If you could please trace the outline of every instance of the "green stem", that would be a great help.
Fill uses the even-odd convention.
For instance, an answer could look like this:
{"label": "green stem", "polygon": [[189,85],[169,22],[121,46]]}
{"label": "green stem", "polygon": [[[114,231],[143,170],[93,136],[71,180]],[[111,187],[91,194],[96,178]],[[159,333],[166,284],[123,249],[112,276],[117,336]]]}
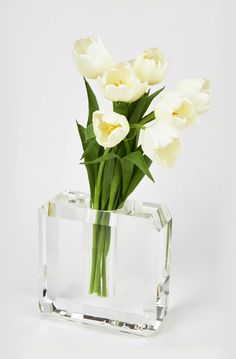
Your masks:
{"label": "green stem", "polygon": [[153,110],[152,112],[147,115],[144,117],[143,117],[139,123],[141,125],[143,125],[155,119],[155,114]]}
{"label": "green stem", "polygon": [[103,297],[106,297],[107,295],[107,283],[106,264],[106,259],[109,248],[110,238],[110,228],[109,226],[105,226],[104,231],[104,244],[103,248],[102,265],[102,291],[101,293]]}
{"label": "green stem", "polygon": [[106,259],[105,252],[103,252],[102,263],[102,293],[101,293],[103,297],[106,297],[107,295],[107,289],[106,272]]}
{"label": "green stem", "polygon": [[105,241],[104,231],[105,229],[103,225],[102,224],[99,237],[99,241],[97,253],[96,267],[95,271],[94,284],[94,292],[98,294],[99,296],[101,293],[101,277],[102,279],[101,270],[102,269],[101,267],[103,254],[104,248],[104,239]]}
{"label": "green stem", "polygon": [[[97,173],[97,178],[95,186],[94,203],[94,208],[98,210],[99,208],[100,196],[102,180],[103,171],[105,163],[105,161],[102,161],[99,166],[98,175]],[[107,148],[104,152],[104,155],[108,153],[110,149],[111,148]]]}
{"label": "green stem", "polygon": [[125,150],[126,148],[126,153],[129,154],[131,152],[130,147],[128,140],[124,140]]}
{"label": "green stem", "polygon": [[107,229],[107,233],[105,245],[104,251],[105,257],[108,255],[109,248],[110,246],[111,233],[111,229],[108,225]]}
{"label": "green stem", "polygon": [[108,205],[108,211],[114,209],[114,204],[116,199],[117,193],[118,187],[119,189],[120,181],[120,171],[118,167],[120,165],[116,160],[116,165],[114,174],[114,178],[112,183],[110,195]]}
{"label": "green stem", "polygon": [[93,224],[93,235],[92,252],[92,263],[90,279],[89,293],[91,293],[92,294],[94,290],[94,279],[96,266],[97,254],[97,248],[99,236],[100,229],[98,224]]}
{"label": "green stem", "polygon": [[[107,273],[106,263],[107,257],[109,250],[110,245],[111,235],[109,224],[109,219],[107,222],[108,214],[103,212],[99,217],[99,213],[98,211],[96,223],[93,227],[93,239],[92,258],[92,262],[90,282],[89,293],[95,293],[100,296],[101,295],[105,297],[107,296]],[[120,181],[120,175],[119,164],[117,160],[116,162],[115,171],[108,204],[107,211],[111,210],[115,208]],[[102,161],[99,166],[97,178],[95,186],[94,205],[94,209],[100,210],[101,192],[103,176],[105,161]],[[108,153],[109,149],[106,149],[104,153]]]}

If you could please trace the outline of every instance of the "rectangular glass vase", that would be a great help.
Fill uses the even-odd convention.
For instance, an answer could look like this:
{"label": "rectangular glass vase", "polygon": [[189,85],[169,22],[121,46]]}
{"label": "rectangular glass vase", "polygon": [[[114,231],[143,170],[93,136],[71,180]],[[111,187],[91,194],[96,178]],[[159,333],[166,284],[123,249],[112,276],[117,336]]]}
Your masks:
{"label": "rectangular glass vase", "polygon": [[[135,201],[127,201],[122,209],[114,211],[98,211],[91,209],[89,196],[83,193],[68,191],[60,194],[43,205],[39,211],[39,226],[40,230],[39,243],[40,260],[39,265],[39,305],[41,312],[50,316],[124,332],[145,336],[155,333],[166,315],[168,307],[170,263],[170,246],[172,221],[168,209],[162,205]],[[98,228],[99,237],[95,234]]]}

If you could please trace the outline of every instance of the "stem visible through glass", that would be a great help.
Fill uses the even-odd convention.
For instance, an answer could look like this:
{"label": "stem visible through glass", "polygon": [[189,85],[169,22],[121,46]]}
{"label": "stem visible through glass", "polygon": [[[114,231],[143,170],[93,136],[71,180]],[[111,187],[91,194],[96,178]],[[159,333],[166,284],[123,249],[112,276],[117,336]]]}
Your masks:
{"label": "stem visible through glass", "polygon": [[109,225],[109,221],[110,215],[106,212],[97,212],[96,219],[97,224],[93,224],[93,233],[92,256],[92,261],[89,291],[92,295],[94,293],[100,296],[107,297],[107,278],[106,263],[107,257],[109,250],[111,235],[111,231]]}

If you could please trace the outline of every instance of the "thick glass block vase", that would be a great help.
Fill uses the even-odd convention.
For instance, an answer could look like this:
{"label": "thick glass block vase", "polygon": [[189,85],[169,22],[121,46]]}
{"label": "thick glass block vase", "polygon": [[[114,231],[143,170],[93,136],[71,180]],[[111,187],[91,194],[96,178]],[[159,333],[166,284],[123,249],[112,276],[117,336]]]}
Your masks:
{"label": "thick glass block vase", "polygon": [[78,192],[65,192],[58,195],[40,208],[40,280],[39,305],[42,312],[50,316],[125,332],[146,336],[156,332],[160,324],[166,316],[168,307],[170,257],[171,223],[171,217],[167,208],[157,204],[134,201],[127,201],[122,209],[114,211],[97,211],[90,208],[89,196]]}

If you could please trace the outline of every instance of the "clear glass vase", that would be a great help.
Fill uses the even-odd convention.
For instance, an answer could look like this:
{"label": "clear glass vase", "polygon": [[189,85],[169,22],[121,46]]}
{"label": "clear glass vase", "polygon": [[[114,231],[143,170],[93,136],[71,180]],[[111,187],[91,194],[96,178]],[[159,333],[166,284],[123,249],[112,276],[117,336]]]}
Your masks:
{"label": "clear glass vase", "polygon": [[157,204],[134,201],[127,201],[122,209],[114,211],[97,211],[90,208],[90,200],[88,195],[78,192],[69,191],[61,193],[41,207],[39,212],[40,232],[39,249],[40,253],[39,274],[40,278],[39,295],[39,302],[40,310],[47,315],[116,330],[145,336],[155,333],[160,324],[167,314],[169,289],[170,247],[172,220],[168,208]]}

